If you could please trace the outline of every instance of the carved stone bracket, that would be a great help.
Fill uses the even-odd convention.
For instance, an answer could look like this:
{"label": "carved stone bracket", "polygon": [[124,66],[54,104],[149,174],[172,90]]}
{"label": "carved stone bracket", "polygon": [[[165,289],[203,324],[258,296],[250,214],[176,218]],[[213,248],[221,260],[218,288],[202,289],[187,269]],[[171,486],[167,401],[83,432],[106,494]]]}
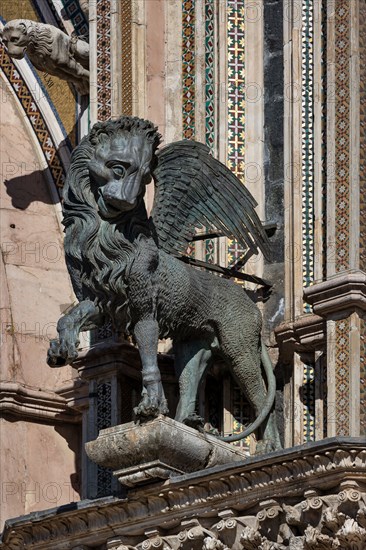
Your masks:
{"label": "carved stone bracket", "polygon": [[313,310],[315,314],[323,316],[336,312],[341,312],[343,316],[349,315],[353,311],[357,310],[362,311],[366,311],[366,273],[356,270],[349,271],[330,278],[326,281],[313,285],[304,289],[304,297],[307,302],[313,306]]}
{"label": "carved stone bracket", "polygon": [[281,355],[284,360],[290,360],[294,351],[300,352],[323,348],[325,344],[326,325],[324,319],[318,315],[309,314],[301,317],[293,322],[285,322],[280,324],[275,330],[275,336],[281,350]]}

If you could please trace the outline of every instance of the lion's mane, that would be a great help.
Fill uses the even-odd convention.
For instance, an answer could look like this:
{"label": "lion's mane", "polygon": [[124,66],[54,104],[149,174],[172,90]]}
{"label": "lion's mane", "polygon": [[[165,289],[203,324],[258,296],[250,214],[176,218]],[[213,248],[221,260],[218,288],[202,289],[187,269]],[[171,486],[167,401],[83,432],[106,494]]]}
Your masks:
{"label": "lion's mane", "polygon": [[[143,201],[132,211],[123,213],[117,219],[107,220],[101,218],[91,186],[88,164],[93,156],[95,148],[101,142],[116,136],[118,132],[143,135],[150,144],[154,153],[159,144],[161,137],[156,128],[151,122],[137,118],[123,117],[115,121],[102,122],[95,124],[91,131],[74,150],[63,193],[63,223],[65,227],[65,254],[74,289],[79,301],[87,299],[97,300],[102,310],[118,323],[118,316],[122,318],[128,305],[125,292],[124,275],[132,261],[142,235],[150,236],[151,230],[146,219],[146,211]],[[105,292],[107,284],[109,292]]]}
{"label": "lion's mane", "polygon": [[48,25],[42,24],[26,19],[15,19],[6,24],[5,28],[11,30],[21,30],[23,34],[27,36],[28,44],[31,48],[28,53],[34,54],[35,53],[44,56],[48,56],[52,53],[53,43],[53,39],[51,29]]}

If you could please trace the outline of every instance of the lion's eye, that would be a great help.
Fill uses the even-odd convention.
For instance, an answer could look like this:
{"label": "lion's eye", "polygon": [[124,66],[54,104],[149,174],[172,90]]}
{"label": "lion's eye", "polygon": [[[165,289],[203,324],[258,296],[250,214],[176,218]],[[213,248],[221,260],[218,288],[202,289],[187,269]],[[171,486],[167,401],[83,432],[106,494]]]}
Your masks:
{"label": "lion's eye", "polygon": [[125,168],[121,165],[114,165],[112,168],[112,169],[114,173],[117,177],[121,177],[124,176],[125,172]]}

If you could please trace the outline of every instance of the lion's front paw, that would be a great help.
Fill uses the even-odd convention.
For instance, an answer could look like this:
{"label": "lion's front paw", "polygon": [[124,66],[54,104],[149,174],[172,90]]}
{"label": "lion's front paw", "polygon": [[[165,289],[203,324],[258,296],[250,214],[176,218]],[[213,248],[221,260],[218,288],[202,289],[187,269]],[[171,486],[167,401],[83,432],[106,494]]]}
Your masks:
{"label": "lion's front paw", "polygon": [[137,419],[141,421],[150,419],[155,418],[161,414],[163,415],[167,415],[169,411],[168,409],[167,402],[165,398],[159,398],[156,396],[149,396],[148,394],[144,394],[142,399],[138,406],[134,408],[134,412]]}
{"label": "lion's front paw", "polygon": [[56,339],[50,340],[50,346],[48,350],[47,357],[47,362],[49,366],[54,367],[60,367],[70,363],[78,357],[78,355],[75,344],[64,339],[60,340]]}

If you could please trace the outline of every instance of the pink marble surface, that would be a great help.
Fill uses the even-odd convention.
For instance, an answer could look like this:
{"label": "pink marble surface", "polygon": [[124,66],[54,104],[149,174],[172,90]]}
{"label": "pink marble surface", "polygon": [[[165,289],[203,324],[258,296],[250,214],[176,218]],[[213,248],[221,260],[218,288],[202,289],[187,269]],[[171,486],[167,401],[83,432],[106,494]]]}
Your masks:
{"label": "pink marble surface", "polygon": [[[62,232],[57,215],[60,206],[54,204],[43,169],[45,164],[40,157],[29,127],[24,118],[24,113],[9,94],[4,92],[5,82],[0,78],[1,94],[6,100],[1,104],[0,137],[1,179],[0,186],[0,225],[1,247],[0,276],[0,312],[1,334],[0,359],[0,382],[17,382],[33,389],[56,391],[75,376],[75,371],[70,367],[52,369],[45,363],[49,338],[56,335],[56,323],[62,311],[75,300],[69,279],[62,251]],[[79,426],[53,424],[52,420],[45,422],[33,420],[24,421],[21,416],[6,415],[0,422],[1,460],[0,474],[1,500],[0,532],[6,518],[63,504],[78,498],[70,480],[75,484],[76,471],[75,450],[78,446]]]}

